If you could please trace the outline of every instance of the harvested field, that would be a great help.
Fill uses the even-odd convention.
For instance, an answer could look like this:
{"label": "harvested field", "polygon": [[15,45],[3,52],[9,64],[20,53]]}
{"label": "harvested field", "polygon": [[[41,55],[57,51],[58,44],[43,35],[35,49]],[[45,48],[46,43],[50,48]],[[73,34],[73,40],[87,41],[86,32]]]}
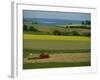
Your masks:
{"label": "harvested field", "polygon": [[[31,60],[27,58],[29,57],[25,57],[24,60],[23,69],[31,69],[46,68],[51,68],[66,67],[74,67],[87,66],[91,66],[91,60],[90,53],[66,53],[60,54],[54,53],[56,54],[52,54],[51,53],[50,58],[44,59],[31,59]],[[34,54],[33,56],[38,56],[38,54]]]}
{"label": "harvested field", "polygon": [[[56,54],[52,54],[51,53],[50,58],[44,59],[31,59],[31,60],[27,58],[29,57],[25,57],[24,59],[24,63],[39,63],[52,62],[83,62],[90,61],[90,54],[88,53],[66,53],[60,54],[54,53]],[[34,54],[33,57],[35,56],[35,57],[39,55],[40,54]]]}

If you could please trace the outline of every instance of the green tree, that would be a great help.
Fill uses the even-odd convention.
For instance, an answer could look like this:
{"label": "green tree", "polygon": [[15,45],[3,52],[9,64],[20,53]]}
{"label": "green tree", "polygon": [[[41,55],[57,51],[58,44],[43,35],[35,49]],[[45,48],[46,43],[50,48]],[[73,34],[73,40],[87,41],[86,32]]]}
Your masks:
{"label": "green tree", "polygon": [[87,20],[86,21],[82,21],[81,24],[84,25],[91,25],[91,21]]}
{"label": "green tree", "polygon": [[87,32],[82,35],[90,37],[91,35],[91,33],[89,32]]}
{"label": "green tree", "polygon": [[38,24],[38,22],[32,22],[32,24]]}
{"label": "green tree", "polygon": [[29,30],[32,31],[37,32],[38,30],[32,26],[30,26]]}
{"label": "green tree", "polygon": [[53,33],[55,35],[61,35],[61,32],[57,30],[54,30]]}
{"label": "green tree", "polygon": [[88,20],[86,20],[85,23],[86,25],[90,25],[92,23]]}
{"label": "green tree", "polygon": [[23,25],[23,30],[26,31],[28,30],[27,25]]}
{"label": "green tree", "polygon": [[39,24],[36,22],[34,22],[34,24]]}
{"label": "green tree", "polygon": [[79,36],[80,35],[79,32],[75,31],[72,31],[72,34],[75,36]]}
{"label": "green tree", "polygon": [[83,26],[85,24],[83,20],[81,23]]}

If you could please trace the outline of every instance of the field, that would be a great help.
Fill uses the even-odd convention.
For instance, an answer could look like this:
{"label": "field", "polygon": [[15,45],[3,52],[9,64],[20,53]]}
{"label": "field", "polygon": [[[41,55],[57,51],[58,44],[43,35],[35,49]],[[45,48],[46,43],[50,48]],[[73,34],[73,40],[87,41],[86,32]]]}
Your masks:
{"label": "field", "polygon": [[87,66],[91,66],[91,17],[90,13],[85,13],[67,12],[48,11],[30,10],[23,10],[23,49],[23,69],[34,69],[49,68],[68,67],[78,67]]}
{"label": "field", "polygon": [[76,28],[81,25],[75,24],[71,24],[72,26],[72,28],[68,28],[64,26],[66,25],[60,26],[62,25],[58,26],[60,25],[56,26],[52,25],[48,25],[34,24],[27,24],[27,23],[25,24],[29,26],[28,27],[29,29],[31,25],[32,26],[39,31],[36,32],[32,31],[24,31],[25,33],[32,34],[32,33],[37,35],[40,34],[38,35],[45,34],[52,34],[53,32],[53,31],[57,30],[63,33],[64,32],[71,32],[76,31],[80,33],[80,34],[84,34],[85,33],[90,32],[90,29],[87,29],[87,26],[85,29],[84,27],[82,28],[78,27],[80,28]]}
{"label": "field", "polygon": [[[32,69],[45,68],[49,68],[66,67],[73,67],[86,66],[90,66],[91,64],[91,52],[90,54],[91,46],[91,39],[90,41],[91,36],[90,25],[76,24],[53,25],[43,24],[39,24],[37,21],[37,23],[25,21],[24,23],[23,30],[23,69]],[[45,54],[50,56],[47,58],[42,58],[40,57],[41,53],[43,55]]]}
{"label": "field", "polygon": [[[32,49],[61,49],[65,50],[66,49],[90,49],[88,48],[89,44],[89,41],[79,41],[81,40],[77,41],[75,41],[71,40],[73,41],[67,40],[33,40],[35,41],[31,40],[25,40],[24,46],[26,47],[23,48]],[[25,46],[26,44],[27,46]]]}
{"label": "field", "polygon": [[[68,67],[83,66],[90,66],[91,65],[90,60],[90,54],[88,53],[73,53],[75,54],[71,53],[65,53],[61,54],[60,52],[60,54],[57,53],[49,55],[52,57],[48,59],[41,59],[29,60],[28,57],[24,58],[24,64],[25,62],[24,67],[24,69],[28,69],[39,68],[46,68],[61,67]],[[38,54],[34,54],[34,56],[38,56]]]}
{"label": "field", "polygon": [[85,41],[90,41],[90,38],[88,37],[74,36],[60,36],[48,35],[50,36],[46,35],[35,35],[29,34],[25,34],[24,37],[25,40],[72,40]]}
{"label": "field", "polygon": [[[91,59],[90,54],[90,37],[82,36],[62,36],[46,35],[40,35],[28,34],[24,34],[23,36],[24,40],[24,44],[23,45],[24,49],[22,50],[24,50],[23,61],[23,67],[24,69],[28,69],[45,68],[67,67],[84,66],[90,66],[91,64],[90,57]],[[30,57],[37,57],[42,53],[48,53],[50,56],[50,58],[44,59],[29,59],[30,55],[28,54],[32,53],[32,56]]]}

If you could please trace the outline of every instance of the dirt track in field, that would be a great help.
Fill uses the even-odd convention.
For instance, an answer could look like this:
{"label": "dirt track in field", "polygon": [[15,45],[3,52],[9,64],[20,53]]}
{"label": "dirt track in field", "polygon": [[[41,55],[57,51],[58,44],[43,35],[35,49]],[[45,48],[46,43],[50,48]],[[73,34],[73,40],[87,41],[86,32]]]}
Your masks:
{"label": "dirt track in field", "polygon": [[[50,58],[46,59],[33,59],[29,60],[28,57],[24,58],[24,63],[34,63],[39,62],[37,63],[50,62],[83,62],[90,61],[90,53],[66,53],[60,54],[54,53],[56,54],[52,54],[51,53]],[[40,54],[35,54],[32,56],[37,56]]]}

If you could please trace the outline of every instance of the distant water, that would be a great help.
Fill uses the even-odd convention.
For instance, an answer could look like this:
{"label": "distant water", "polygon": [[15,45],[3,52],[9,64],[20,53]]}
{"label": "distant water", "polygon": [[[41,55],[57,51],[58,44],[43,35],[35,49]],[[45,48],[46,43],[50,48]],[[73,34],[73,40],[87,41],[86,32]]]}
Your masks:
{"label": "distant water", "polygon": [[57,25],[68,24],[72,23],[73,24],[80,24],[81,22],[82,21],[74,20],[69,20],[65,19],[67,20],[59,19],[51,19],[39,18],[26,18],[23,20],[30,22],[36,22],[40,24],[44,24],[53,25]]}

